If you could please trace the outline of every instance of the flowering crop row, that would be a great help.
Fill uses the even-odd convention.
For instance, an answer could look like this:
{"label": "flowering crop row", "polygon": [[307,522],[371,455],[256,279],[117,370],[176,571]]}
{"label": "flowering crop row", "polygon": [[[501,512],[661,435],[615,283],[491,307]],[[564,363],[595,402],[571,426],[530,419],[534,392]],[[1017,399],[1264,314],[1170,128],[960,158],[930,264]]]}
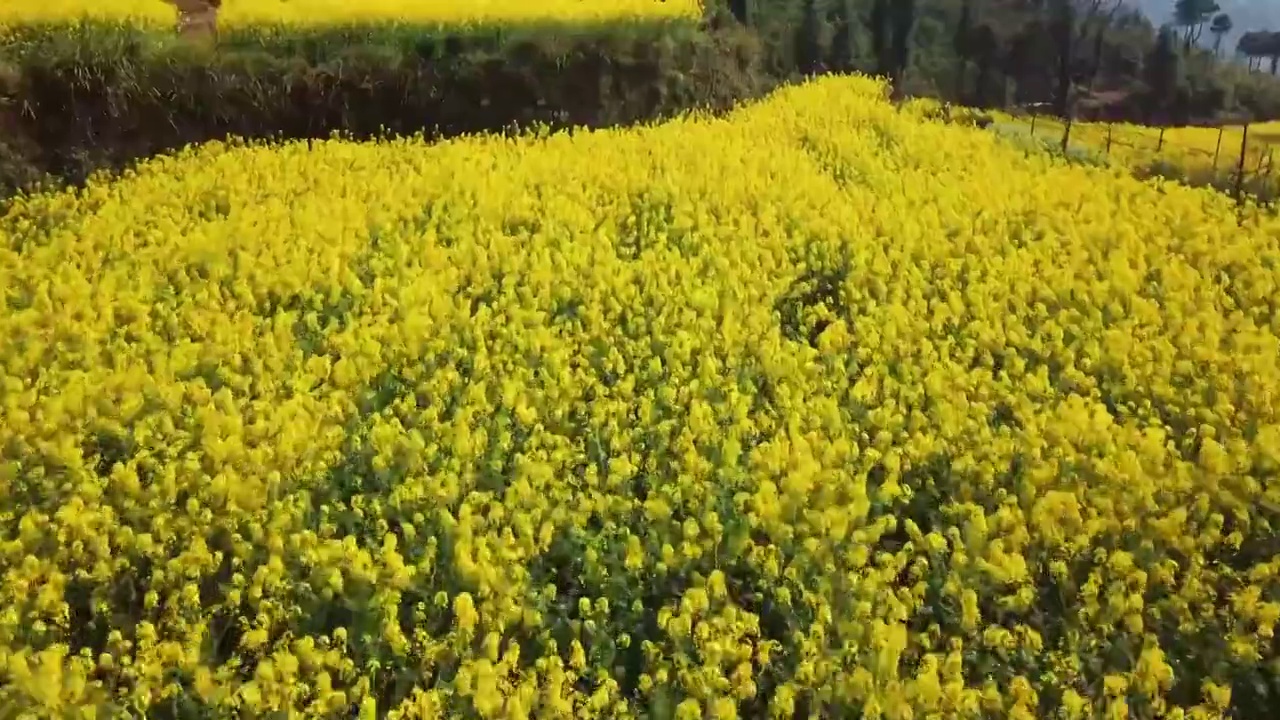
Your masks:
{"label": "flowering crop row", "polygon": [[269,147],[203,146],[82,191],[17,201],[0,224],[0,706],[67,718],[82,710],[222,717],[287,712],[310,717],[855,717],[1219,717],[1264,709],[1278,669],[1273,634],[1280,612],[1280,417],[1280,224],[1213,193],[1024,153],[981,131],[934,123],[888,105],[874,80],[816,80],[722,119],[692,117],[649,128],[519,139],[476,137],[441,144],[318,142]]}
{"label": "flowering crop row", "polygon": [[[699,0],[541,0],[534,2],[522,0],[339,0],[224,0],[220,22],[226,26],[335,24],[355,22],[392,22],[464,25],[478,22],[567,21],[584,21],[697,17],[700,11]],[[72,20],[85,17],[171,26],[175,16],[174,5],[166,0],[50,0],[30,3],[24,0],[0,4],[0,24]]]}

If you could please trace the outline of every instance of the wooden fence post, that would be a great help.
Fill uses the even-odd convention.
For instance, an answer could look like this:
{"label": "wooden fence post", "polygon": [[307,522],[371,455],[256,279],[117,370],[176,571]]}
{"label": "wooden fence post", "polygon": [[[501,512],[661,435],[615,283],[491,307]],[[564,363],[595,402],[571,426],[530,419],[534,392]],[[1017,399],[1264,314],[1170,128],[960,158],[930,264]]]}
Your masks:
{"label": "wooden fence post", "polygon": [[1064,131],[1061,143],[1063,155],[1068,155],[1070,135],[1073,121],[1071,112],[1070,112],[1065,120]]}
{"label": "wooden fence post", "polygon": [[1157,153],[1161,152],[1164,143],[1165,127],[1161,126],[1156,151]]}
{"label": "wooden fence post", "polygon": [[1216,171],[1218,164],[1221,146],[1225,127],[1220,125],[1214,155],[1213,166]]}
{"label": "wooden fence post", "polygon": [[1108,122],[1107,129],[1106,150],[1106,154],[1109,158],[1112,146],[1113,134],[1113,124]]}
{"label": "wooden fence post", "polygon": [[1234,191],[1237,204],[1242,204],[1243,200],[1243,188],[1245,165],[1247,155],[1249,123],[1247,122],[1243,125],[1241,149],[1238,162],[1236,182]]}

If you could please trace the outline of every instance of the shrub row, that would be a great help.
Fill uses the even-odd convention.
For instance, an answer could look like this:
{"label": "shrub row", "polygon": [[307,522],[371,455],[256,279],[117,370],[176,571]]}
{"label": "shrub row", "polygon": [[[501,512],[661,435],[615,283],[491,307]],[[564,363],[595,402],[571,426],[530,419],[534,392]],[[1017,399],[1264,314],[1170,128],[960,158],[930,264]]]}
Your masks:
{"label": "shrub row", "polygon": [[718,110],[766,93],[781,79],[765,64],[760,43],[752,33],[732,25],[713,29],[696,23],[667,21],[600,26],[480,27],[463,33],[408,26],[238,29],[225,33],[216,49],[195,47],[157,31],[97,22],[11,29],[0,49],[0,193],[10,193],[41,178],[78,183],[97,170],[117,170],[138,159],[215,138],[320,138],[342,133],[359,138],[390,134],[456,135],[538,125],[603,127],[659,119],[697,106]]}

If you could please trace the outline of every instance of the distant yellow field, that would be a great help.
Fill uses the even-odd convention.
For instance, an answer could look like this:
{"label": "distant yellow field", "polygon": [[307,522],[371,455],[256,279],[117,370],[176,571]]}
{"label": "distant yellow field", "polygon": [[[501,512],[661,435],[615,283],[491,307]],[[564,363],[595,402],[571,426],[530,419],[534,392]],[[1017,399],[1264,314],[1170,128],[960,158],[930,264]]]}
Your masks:
{"label": "distant yellow field", "polygon": [[[317,24],[378,21],[395,21],[456,24],[490,21],[522,21],[557,20],[584,21],[638,18],[667,18],[696,17],[700,11],[699,0],[495,0],[292,0],[224,0],[221,22],[225,25],[245,25],[275,23],[296,24]],[[66,20],[87,17],[145,23],[173,23],[175,8],[163,0],[5,0],[0,5],[0,24],[17,24]]]}
{"label": "distant yellow field", "polygon": [[[1189,170],[1205,170],[1216,164],[1219,168],[1235,168],[1244,144],[1246,169],[1254,172],[1266,171],[1280,146],[1280,122],[1250,124],[1248,142],[1244,143],[1243,126],[1228,126],[1222,131],[1219,145],[1219,129],[1214,127],[1166,128],[1162,142],[1159,128],[1124,123],[1074,123],[1070,138],[1073,145],[1106,151],[1110,159],[1127,166],[1149,165],[1159,159]],[[1056,118],[1038,117],[1035,122],[1035,137],[1054,141],[1063,136],[1064,124]],[[1030,118],[994,113],[999,122],[1023,125],[1030,131]]]}

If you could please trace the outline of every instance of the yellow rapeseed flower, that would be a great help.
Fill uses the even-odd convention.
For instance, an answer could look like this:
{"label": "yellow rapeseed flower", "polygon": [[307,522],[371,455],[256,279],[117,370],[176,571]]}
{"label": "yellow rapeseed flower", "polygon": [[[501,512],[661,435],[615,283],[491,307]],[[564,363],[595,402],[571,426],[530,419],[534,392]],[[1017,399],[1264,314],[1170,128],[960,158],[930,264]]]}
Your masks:
{"label": "yellow rapeseed flower", "polygon": [[48,716],[112,707],[148,714],[440,717],[960,716],[1222,716],[1250,699],[1239,680],[1274,673],[1280,566],[1275,557],[1280,451],[1280,220],[1208,190],[1145,183],[1116,168],[1089,167],[1015,149],[989,133],[927,121],[919,104],[888,105],[880,82],[854,77],[808,82],[720,118],[696,114],[651,127],[537,136],[200,146],[73,191],[14,199],[0,222],[0,706]]}

